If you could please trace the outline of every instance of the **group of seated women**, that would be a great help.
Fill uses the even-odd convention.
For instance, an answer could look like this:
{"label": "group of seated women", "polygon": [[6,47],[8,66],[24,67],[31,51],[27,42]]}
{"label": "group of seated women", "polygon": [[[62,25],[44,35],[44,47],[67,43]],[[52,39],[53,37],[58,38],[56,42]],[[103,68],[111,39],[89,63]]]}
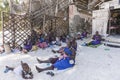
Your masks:
{"label": "group of seated women", "polygon": [[77,48],[77,44],[74,38],[71,42],[70,39],[67,43],[67,46],[63,47],[62,47],[57,51],[59,55],[60,53],[60,56],[55,58],[50,58],[47,60],[41,60],[37,58],[37,61],[40,63],[51,63],[52,65],[46,68],[40,68],[37,66],[36,65],[36,69],[39,73],[40,72],[47,70],[55,70],[53,69],[61,70],[69,68],[74,66],[75,64],[75,60]]}

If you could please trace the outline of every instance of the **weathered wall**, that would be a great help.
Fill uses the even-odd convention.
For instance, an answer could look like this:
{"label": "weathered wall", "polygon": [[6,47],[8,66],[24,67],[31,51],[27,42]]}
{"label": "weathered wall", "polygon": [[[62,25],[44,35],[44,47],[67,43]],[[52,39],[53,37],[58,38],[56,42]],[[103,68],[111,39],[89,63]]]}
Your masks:
{"label": "weathered wall", "polygon": [[19,0],[19,2],[17,2],[14,0],[9,0],[10,12],[11,13],[16,14],[20,14],[27,13],[29,10],[29,0]]}
{"label": "weathered wall", "polygon": [[91,16],[88,15],[81,12],[82,13],[78,12],[78,11],[76,6],[74,5],[70,5],[69,8],[69,31],[70,35],[73,35],[77,33],[77,32],[81,32],[83,29],[87,29],[91,31],[90,28],[91,30]]}
{"label": "weathered wall", "polygon": [[92,26],[92,35],[94,35],[96,31],[99,31],[100,34],[105,37],[107,36],[107,29],[109,16],[109,10],[103,9],[99,10],[97,10],[93,11],[93,15]]}
{"label": "weathered wall", "polygon": [[101,9],[108,9],[114,7],[114,9],[120,8],[120,0],[113,0],[111,1],[105,2],[102,4],[100,6]]}
{"label": "weathered wall", "polygon": [[55,33],[53,35],[57,36],[61,36],[65,34],[68,34],[69,28],[69,20],[67,14],[68,14],[68,10],[66,9],[62,11],[60,11],[57,13],[57,17],[58,17],[60,18],[56,18],[56,22],[54,18],[53,20],[52,25],[51,27],[51,20],[46,21],[44,28],[45,32],[48,33],[52,28],[52,31]]}
{"label": "weathered wall", "polygon": [[92,25],[92,34],[93,34],[97,31],[99,31],[100,34],[105,37],[108,36],[107,29],[109,25],[108,26],[108,21],[110,17],[111,13],[110,15],[110,9],[113,9],[111,10],[115,9],[120,8],[120,4],[119,0],[111,0],[113,1],[104,2],[104,3],[100,5],[100,9],[98,10],[93,11],[93,18],[92,22],[93,20]]}

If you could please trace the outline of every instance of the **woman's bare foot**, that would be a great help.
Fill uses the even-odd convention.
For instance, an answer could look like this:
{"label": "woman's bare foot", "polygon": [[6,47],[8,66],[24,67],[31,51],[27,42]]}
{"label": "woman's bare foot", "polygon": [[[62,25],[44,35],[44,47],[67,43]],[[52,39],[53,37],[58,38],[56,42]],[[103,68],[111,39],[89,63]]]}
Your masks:
{"label": "woman's bare foot", "polygon": [[39,68],[36,66],[36,69],[38,72],[39,73],[43,71],[43,69]]}
{"label": "woman's bare foot", "polygon": [[42,61],[37,58],[36,58],[38,62],[38,63],[42,63]]}

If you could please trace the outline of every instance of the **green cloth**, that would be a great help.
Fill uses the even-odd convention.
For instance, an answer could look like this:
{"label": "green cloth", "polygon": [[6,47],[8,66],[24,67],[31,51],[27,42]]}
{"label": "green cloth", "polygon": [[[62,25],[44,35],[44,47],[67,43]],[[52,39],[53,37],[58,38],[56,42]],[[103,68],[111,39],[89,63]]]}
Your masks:
{"label": "green cloth", "polygon": [[88,45],[88,47],[96,48],[100,46],[102,44],[97,44],[99,45]]}

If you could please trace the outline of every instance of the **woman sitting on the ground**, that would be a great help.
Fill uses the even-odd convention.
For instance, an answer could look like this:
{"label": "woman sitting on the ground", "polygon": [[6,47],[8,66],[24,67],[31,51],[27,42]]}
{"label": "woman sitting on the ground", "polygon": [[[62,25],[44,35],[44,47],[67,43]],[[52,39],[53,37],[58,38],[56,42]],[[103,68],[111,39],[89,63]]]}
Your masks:
{"label": "woman sitting on the ground", "polygon": [[61,46],[61,44],[60,37],[56,37],[55,45],[60,46]]}
{"label": "woman sitting on the ground", "polygon": [[[59,48],[61,49],[55,50],[53,48],[52,52],[55,53],[63,53],[64,52],[64,48],[68,47],[72,47],[76,52],[77,50],[77,43],[75,38],[74,37],[71,41],[70,38],[67,42],[67,46],[63,47]],[[71,45],[68,44],[71,43]]]}
{"label": "woman sitting on the ground", "polygon": [[75,51],[77,51],[77,43],[75,38],[73,38],[72,42],[72,46]]}
{"label": "woman sitting on the ground", "polygon": [[34,30],[32,30],[31,35],[31,39],[32,45],[35,45],[38,39],[38,37],[36,36],[38,36],[36,31]]}
{"label": "woman sitting on the ground", "polygon": [[101,36],[97,30],[94,36],[93,34],[93,39],[92,37],[93,40],[89,43],[86,45],[96,45],[101,44],[101,39],[102,41]]}
{"label": "woman sitting on the ground", "polygon": [[81,35],[81,38],[87,38],[87,36],[88,32],[85,30],[84,30]]}
{"label": "woman sitting on the ground", "polygon": [[[42,69],[36,66],[36,70],[39,72],[41,72],[47,70],[55,70],[53,69],[61,70],[69,68],[74,66],[75,62],[75,56],[76,54],[72,47],[68,46],[69,47],[64,48],[64,53],[62,53],[60,57],[55,58],[51,58],[47,60],[44,61],[37,59],[39,63],[51,63],[53,64],[49,67]],[[69,45],[71,45],[70,42]]]}
{"label": "woman sitting on the ground", "polygon": [[17,66],[19,67],[14,68],[7,66],[6,65],[6,70],[3,72],[7,73],[10,69],[12,71],[17,75],[22,76],[22,78],[27,79],[32,79],[33,77],[33,73],[32,75],[31,69],[27,63],[23,63],[21,60],[21,65]]}
{"label": "woman sitting on the ground", "polygon": [[38,41],[37,45],[39,45],[37,46],[43,49],[47,47],[48,47],[47,42],[46,43],[44,35],[41,35],[39,40]]}
{"label": "woman sitting on the ground", "polygon": [[60,37],[60,41],[65,42],[66,42],[66,35],[65,34],[61,36]]}
{"label": "woman sitting on the ground", "polygon": [[79,40],[83,40],[83,38],[87,38],[87,35],[88,33],[85,29],[80,35],[80,32],[77,33],[77,39]]}
{"label": "woman sitting on the ground", "polygon": [[1,45],[0,48],[0,54],[2,54],[5,50],[4,49],[4,45]]}
{"label": "woman sitting on the ground", "polygon": [[28,39],[26,39],[24,43],[23,52],[25,53],[29,52],[32,48],[32,43],[29,35]]}
{"label": "woman sitting on the ground", "polygon": [[52,52],[55,53],[63,53],[64,52],[64,48],[73,46],[68,44],[70,43],[70,41],[69,39],[67,42],[67,46],[62,47],[58,49],[52,49]]}
{"label": "woman sitting on the ground", "polygon": [[82,40],[80,32],[78,32],[76,38],[78,40]]}
{"label": "woman sitting on the ground", "polygon": [[49,33],[47,35],[47,39],[49,42],[49,46],[53,45],[53,41],[55,41],[54,31],[53,33],[53,31],[49,31]]}

